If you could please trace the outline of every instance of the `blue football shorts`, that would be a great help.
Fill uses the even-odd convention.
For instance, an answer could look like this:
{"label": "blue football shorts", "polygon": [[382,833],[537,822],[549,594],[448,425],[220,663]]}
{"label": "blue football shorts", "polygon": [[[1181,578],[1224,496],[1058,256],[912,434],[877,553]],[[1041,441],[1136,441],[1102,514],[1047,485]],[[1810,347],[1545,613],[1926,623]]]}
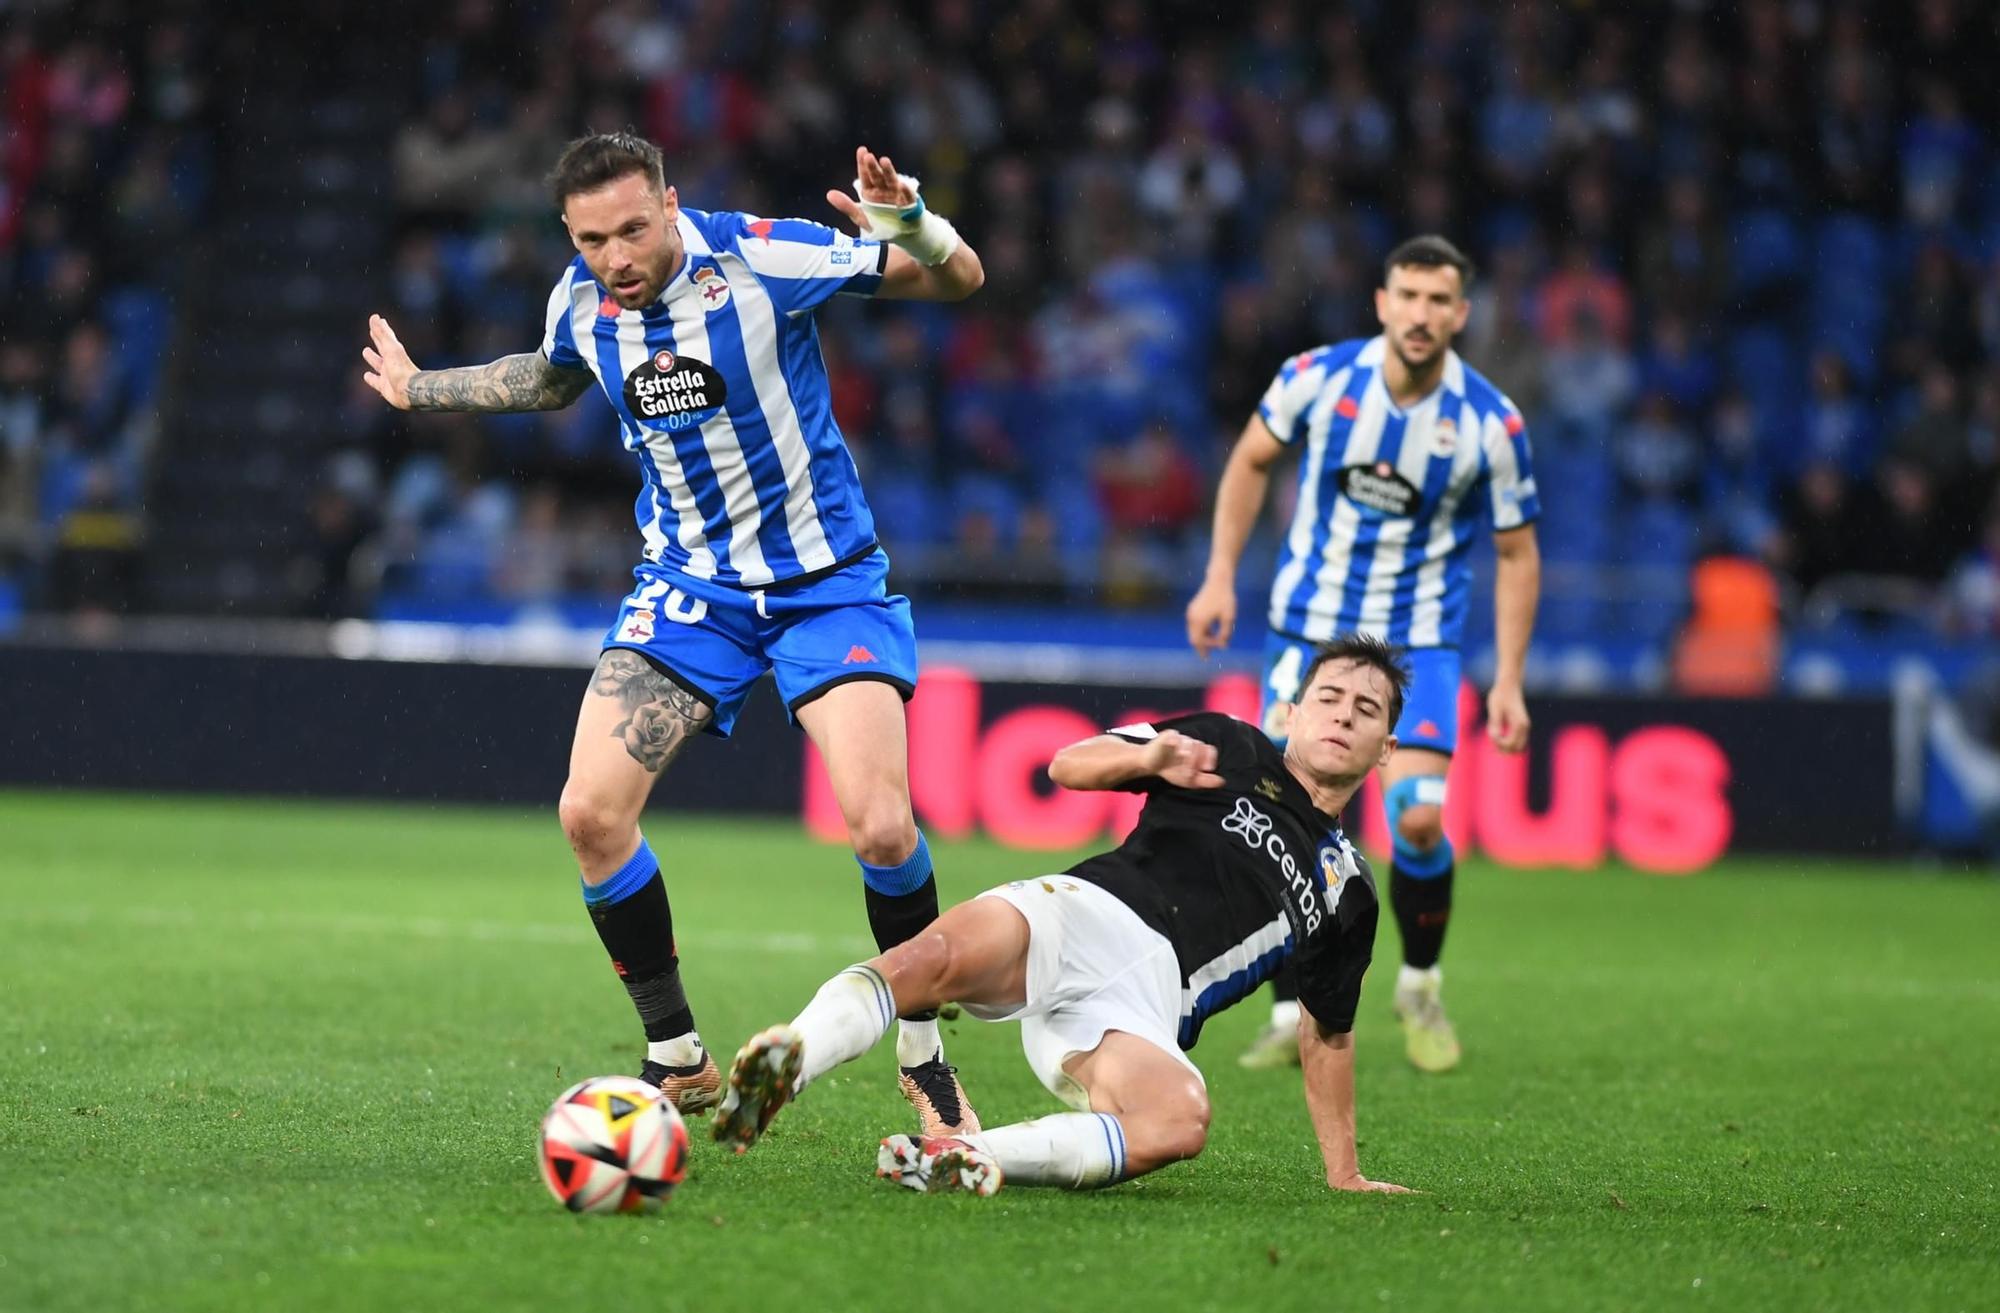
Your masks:
{"label": "blue football shorts", "polygon": [[603,646],[637,651],[712,710],[707,732],[726,738],[754,684],[768,671],[775,675],[778,692],[795,724],[798,708],[840,683],[871,679],[892,685],[908,700],[918,679],[915,637],[908,598],[887,593],[888,557],[879,548],[865,558],[816,579],[751,590],[693,578],[675,570],[644,563],[633,571],[638,584],[622,603]]}
{"label": "blue football shorts", "polygon": [[[1461,680],[1461,656],[1456,648],[1428,647],[1407,649],[1404,656],[1413,674],[1402,714],[1394,730],[1400,747],[1419,748],[1450,754],[1456,750],[1458,691]],[[1278,704],[1296,701],[1303,673],[1317,644],[1270,630],[1265,644],[1260,716],[1263,729],[1275,739],[1282,735],[1282,722],[1278,717]]]}

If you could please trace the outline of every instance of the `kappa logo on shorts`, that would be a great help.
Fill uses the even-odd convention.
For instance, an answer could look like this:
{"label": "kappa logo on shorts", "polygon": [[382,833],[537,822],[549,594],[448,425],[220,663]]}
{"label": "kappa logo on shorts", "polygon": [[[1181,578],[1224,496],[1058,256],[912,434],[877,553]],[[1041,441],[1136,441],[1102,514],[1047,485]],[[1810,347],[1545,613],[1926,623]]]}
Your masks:
{"label": "kappa logo on shorts", "polygon": [[878,659],[869,649],[860,645],[852,645],[842,661],[843,665],[876,663]]}
{"label": "kappa logo on shorts", "polygon": [[1435,738],[1440,737],[1440,729],[1435,721],[1427,718],[1419,722],[1413,732],[1413,737],[1422,737]]}

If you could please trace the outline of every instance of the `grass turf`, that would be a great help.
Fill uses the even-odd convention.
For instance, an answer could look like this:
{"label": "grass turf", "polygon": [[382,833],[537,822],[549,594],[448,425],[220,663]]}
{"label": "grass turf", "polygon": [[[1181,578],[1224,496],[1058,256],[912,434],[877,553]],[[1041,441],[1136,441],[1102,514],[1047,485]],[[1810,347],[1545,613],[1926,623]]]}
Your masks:
{"label": "grass turf", "polygon": [[[1343,1197],[1326,1191],[1294,1075],[1241,1072],[1232,1059],[1261,1018],[1251,1004],[1210,1024],[1201,1051],[1216,1111],[1203,1157],[1097,1195],[1013,1189],[992,1200],[910,1195],[871,1178],[875,1139],[905,1122],[888,1045],[815,1087],[747,1158],[727,1157],[698,1124],[691,1177],[657,1217],[576,1218],[559,1211],[535,1177],[532,1130],[549,1098],[581,1075],[635,1070],[635,1024],[578,904],[553,817],[518,812],[0,793],[0,1309],[696,1307],[1228,1308],[1993,1308],[2000,1298],[2000,990],[1990,953],[2000,896],[1995,881],[1891,867],[1738,861],[1692,879],[1463,870],[1446,992],[1469,1054],[1459,1073],[1426,1079],[1404,1066],[1386,1009],[1395,932],[1386,922],[1359,1029],[1363,1170],[1425,1191],[1413,1197]],[[688,989],[707,1038],[726,1054],[755,1027],[790,1016],[830,972],[870,951],[852,862],[780,825],[661,819],[652,837],[669,864]],[[954,1025],[949,1049],[988,1125],[1056,1110],[1021,1061],[1013,1026]],[[947,900],[1056,863],[971,842],[937,847]]]}

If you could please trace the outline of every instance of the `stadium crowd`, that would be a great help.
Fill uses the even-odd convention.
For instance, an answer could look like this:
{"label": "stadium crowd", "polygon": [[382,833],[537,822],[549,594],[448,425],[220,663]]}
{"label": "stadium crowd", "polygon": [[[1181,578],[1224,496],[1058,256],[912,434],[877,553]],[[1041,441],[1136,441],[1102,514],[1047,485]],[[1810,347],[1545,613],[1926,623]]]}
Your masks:
{"label": "stadium crowd", "polygon": [[142,509],[156,434],[155,412],[171,320],[177,244],[203,219],[211,196],[214,143],[208,120],[207,34],[197,22],[163,11],[139,29],[84,22],[62,30],[18,13],[0,29],[0,112],[6,128],[0,159],[0,554],[0,612],[21,582],[34,578],[45,590],[37,600],[55,609],[109,608],[130,603],[132,552],[143,530]]}
{"label": "stadium crowd", "polygon": [[[383,152],[402,221],[380,264],[384,307],[421,365],[481,362],[538,342],[546,292],[570,253],[540,179],[576,131],[630,125],[661,143],[683,202],[823,219],[857,142],[888,150],[983,252],[988,286],[957,308],[835,302],[820,317],[840,415],[904,584],[934,579],[974,593],[1166,600],[1199,576],[1209,491],[1222,456],[1280,362],[1305,346],[1369,332],[1380,257],[1401,235],[1438,230],[1462,241],[1483,267],[1462,352],[1520,403],[1535,439],[1550,562],[1683,580],[1697,558],[1721,552],[1768,562],[1792,597],[1970,633],[2000,634],[2000,90],[2000,17],[1970,0],[1917,0],[1906,9],[1818,0],[1601,8],[1522,0],[1499,7],[1449,0],[1419,6],[1147,3],[647,0],[527,7],[468,0],[427,14],[404,130]],[[559,413],[486,419],[388,414],[356,380],[343,453],[314,512],[379,567],[382,589],[530,601],[624,588],[633,474],[601,397]],[[9,160],[8,326],[33,325],[43,369],[102,380],[47,299],[70,277],[50,250],[120,251],[73,239],[75,214],[119,218],[63,181],[65,152],[87,157],[94,192],[193,209],[169,180],[193,115],[151,86],[188,53],[191,29],[168,26],[129,51],[28,51],[75,88],[43,111],[46,165]],[[9,418],[4,451],[126,450],[99,437],[26,437]],[[8,335],[6,394],[56,400]],[[32,522],[54,523],[47,477]],[[90,268],[100,283],[142,274]]]}

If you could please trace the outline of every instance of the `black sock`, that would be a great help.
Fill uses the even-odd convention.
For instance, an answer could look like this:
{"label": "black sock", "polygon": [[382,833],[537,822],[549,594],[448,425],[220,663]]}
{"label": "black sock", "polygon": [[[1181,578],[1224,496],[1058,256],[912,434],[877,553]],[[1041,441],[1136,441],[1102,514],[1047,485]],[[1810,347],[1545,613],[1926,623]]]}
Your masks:
{"label": "black sock", "polygon": [[1418,878],[1393,865],[1391,869],[1391,902],[1403,943],[1405,963],[1413,968],[1428,969],[1436,964],[1440,956],[1451,908],[1455,863],[1436,876]]}
{"label": "black sock", "polygon": [[1299,987],[1296,969],[1292,961],[1288,959],[1281,965],[1271,981],[1274,1003],[1296,1002],[1299,997]]}
{"label": "black sock", "polygon": [[591,920],[640,1017],[648,1042],[672,1039],[696,1029],[679,977],[670,906],[662,877],[656,869],[639,889],[619,901],[588,904]]}
{"label": "black sock", "polygon": [[[922,885],[906,894],[896,895],[882,893],[872,887],[864,886],[870,926],[879,950],[886,951],[909,940],[936,919],[939,913],[937,888],[934,877],[927,877]],[[915,1021],[934,1020],[938,1014],[934,1008],[904,1015],[901,1019]]]}

